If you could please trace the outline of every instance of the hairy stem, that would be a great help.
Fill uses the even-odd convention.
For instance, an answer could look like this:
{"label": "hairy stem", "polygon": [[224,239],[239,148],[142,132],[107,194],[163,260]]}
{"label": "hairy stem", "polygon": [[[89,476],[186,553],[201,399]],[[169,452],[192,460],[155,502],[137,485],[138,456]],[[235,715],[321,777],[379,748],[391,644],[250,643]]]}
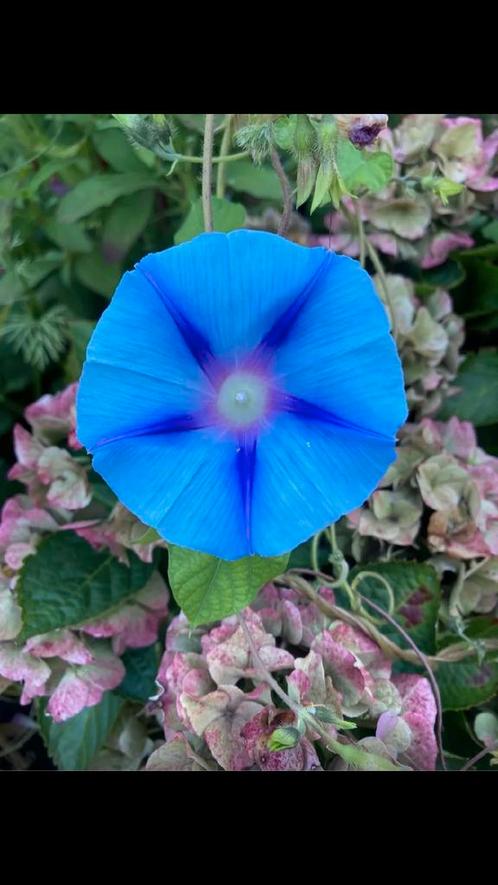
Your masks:
{"label": "hairy stem", "polygon": [[213,228],[212,191],[212,169],[213,147],[214,125],[214,114],[206,114],[205,119],[202,173],[202,202],[204,222],[204,227],[206,232],[211,232]]}
{"label": "hairy stem", "polygon": [[232,114],[227,114],[225,120],[225,124],[218,162],[216,192],[216,196],[221,199],[224,197],[225,189],[225,163],[224,156],[228,150],[230,144],[231,132]]}
{"label": "hairy stem", "polygon": [[274,147],[271,152],[271,157],[272,165],[279,179],[281,185],[283,201],[283,209],[281,219],[278,230],[279,235],[284,236],[288,229],[292,212],[292,192],[290,184],[284,169],[277,151]]}
{"label": "hairy stem", "polygon": [[[187,162],[197,164],[203,164],[203,157],[185,154],[176,153],[176,152],[174,153],[168,153],[167,158],[172,161],[177,160],[175,161]],[[212,158],[212,163],[215,164],[232,162],[243,158],[249,156],[249,151],[242,151],[224,156],[220,155]]]}

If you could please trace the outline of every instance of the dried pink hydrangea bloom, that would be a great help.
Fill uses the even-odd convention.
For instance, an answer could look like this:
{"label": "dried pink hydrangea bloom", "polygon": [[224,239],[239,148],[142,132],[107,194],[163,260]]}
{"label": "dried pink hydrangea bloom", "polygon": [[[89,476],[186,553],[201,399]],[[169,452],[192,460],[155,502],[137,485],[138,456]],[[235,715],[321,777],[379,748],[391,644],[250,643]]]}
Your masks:
{"label": "dried pink hydrangea bloom", "polygon": [[73,450],[82,448],[81,444],[76,440],[75,431],[75,401],[78,384],[75,382],[56,395],[46,394],[26,408],[24,415],[26,419],[30,424],[36,437],[46,444],[51,444],[66,439]]}
{"label": "dried pink hydrangea bloom", "polygon": [[447,422],[438,422],[425,417],[418,425],[406,425],[401,432],[397,460],[389,469],[381,484],[384,488],[373,493],[364,507],[349,514],[349,523],[359,536],[372,537],[401,546],[408,546],[415,543],[419,533],[425,508],[428,508],[427,541],[433,553],[445,553],[460,559],[498,555],[498,458],[488,454],[478,447],[473,426],[454,417]]}
{"label": "dried pink hydrangea bloom", "polygon": [[93,659],[91,663],[72,667],[67,670],[51,695],[47,705],[47,712],[51,715],[55,722],[63,722],[79,713],[84,708],[94,706],[100,702],[105,691],[116,688],[123,680],[125,673],[125,669],[121,660],[106,649],[101,647],[93,649]]}
{"label": "dried pink hydrangea bloom", "polygon": [[435,153],[439,156],[444,174],[453,181],[463,183],[472,190],[485,192],[498,190],[498,178],[489,174],[498,149],[498,129],[484,140],[482,130],[482,122],[479,118],[459,117],[445,119],[440,122],[444,130],[438,141],[433,145]]}
{"label": "dried pink hydrangea bloom", "polygon": [[[150,701],[149,712],[156,712],[163,726],[166,744],[157,749],[152,766],[166,770],[193,769],[193,746],[201,768],[221,767],[226,770],[256,769],[266,771],[307,770],[320,769],[315,743],[319,733],[297,736],[293,746],[272,751],[269,743],[276,728],[296,727],[295,712],[274,708],[270,690],[253,664],[245,633],[234,615],[213,626],[190,630],[185,615],[179,615],[171,622],[166,635],[166,648],[157,676],[158,696]],[[351,716],[361,725],[362,721],[376,722],[386,713],[379,727],[381,732],[392,719],[393,734],[382,744],[382,753],[391,760],[398,750],[398,761],[403,767],[416,768],[407,758],[411,747],[414,751],[414,758],[426,767],[431,760],[418,749],[422,740],[427,742],[432,709],[426,695],[431,689],[424,677],[414,677],[422,683],[404,683],[391,675],[391,663],[372,639],[361,631],[340,621],[323,621],[315,605],[288,588],[269,584],[264,587],[250,609],[243,612],[253,643],[268,669],[282,672],[286,678],[288,694],[295,703],[311,708],[326,707],[333,719],[324,726],[333,739],[339,734],[334,723]],[[296,645],[289,645],[289,631],[295,635],[296,624],[301,637]],[[284,615],[288,603],[294,608],[290,626]],[[333,592],[322,587],[322,592],[333,603]],[[275,641],[285,643],[287,648],[279,648]],[[308,624],[307,638],[301,627]]]}
{"label": "dried pink hydrangea bloom", "polygon": [[[27,705],[36,696],[48,696],[48,712],[57,721],[66,721],[86,707],[100,702],[103,692],[116,687],[124,677],[124,667],[119,657],[128,648],[141,648],[157,641],[159,629],[168,612],[168,592],[162,578],[155,571],[146,586],[109,616],[28,639],[23,648],[14,643],[22,629],[22,613],[17,597],[18,577],[26,557],[35,554],[40,541],[50,533],[73,531],[83,536],[97,548],[107,547],[124,563],[128,563],[128,550],[134,550],[145,562],[151,562],[155,544],[136,544],[146,529],[119,504],[108,517],[85,519],[85,515],[101,511],[101,505],[93,506],[94,489],[88,482],[89,464],[72,457],[70,451],[53,443],[79,448],[73,439],[75,384],[58,394],[45,396],[27,408],[25,414],[33,429],[32,434],[19,424],[14,429],[14,439],[17,462],[8,475],[25,484],[29,494],[17,494],[4,503],[0,519],[0,690],[13,681],[22,687],[20,702]],[[108,637],[112,639],[113,654],[108,647]],[[85,634],[94,636],[92,643],[85,638]]]}

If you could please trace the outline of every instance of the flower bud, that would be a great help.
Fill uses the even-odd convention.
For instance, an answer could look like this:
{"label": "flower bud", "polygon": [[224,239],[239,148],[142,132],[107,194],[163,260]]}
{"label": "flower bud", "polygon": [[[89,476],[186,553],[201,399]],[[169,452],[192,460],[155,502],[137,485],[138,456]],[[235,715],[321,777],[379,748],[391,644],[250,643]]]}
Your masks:
{"label": "flower bud", "polygon": [[358,147],[365,147],[374,143],[381,131],[387,126],[388,118],[387,114],[336,114],[335,117],[341,130],[348,137],[352,144]]}

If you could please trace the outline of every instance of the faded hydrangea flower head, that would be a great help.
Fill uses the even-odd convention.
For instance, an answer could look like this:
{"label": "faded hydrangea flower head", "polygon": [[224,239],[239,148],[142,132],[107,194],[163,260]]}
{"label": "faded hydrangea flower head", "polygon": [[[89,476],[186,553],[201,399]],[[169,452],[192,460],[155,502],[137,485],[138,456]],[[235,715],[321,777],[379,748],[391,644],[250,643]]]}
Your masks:
{"label": "faded hydrangea flower head", "polygon": [[3,684],[18,683],[22,685],[21,704],[29,704],[34,697],[48,697],[47,710],[55,722],[64,722],[86,708],[99,704],[105,691],[115,688],[122,682],[126,670],[120,658],[127,649],[146,647],[157,640],[160,626],[167,616],[169,595],[163,579],[155,571],[146,585],[130,599],[118,606],[105,618],[89,619],[82,624],[31,637],[25,642],[18,641],[23,627],[18,596],[19,574],[27,558],[33,555],[44,538],[57,533],[76,532],[98,550],[109,549],[121,562],[128,563],[127,551],[131,549],[146,562],[150,563],[156,542],[145,544],[135,543],[145,530],[121,505],[116,505],[110,513],[102,512],[89,479],[89,464],[75,459],[81,450],[74,431],[74,403],[77,385],[71,385],[59,394],[45,396],[26,408],[25,417],[32,427],[31,433],[19,424],[14,428],[14,446],[17,459],[8,476],[26,485],[26,493],[16,494],[3,504],[0,521],[0,678]]}
{"label": "faded hydrangea flower head", "polygon": [[[290,748],[272,749],[272,734],[281,728],[295,730],[296,718],[292,710],[274,708],[268,688],[252,661],[249,641],[234,616],[215,626],[202,628],[193,637],[183,614],[172,620],[167,632],[166,649],[157,677],[159,689],[157,699],[151,704],[163,726],[166,743],[160,744],[147,762],[147,769],[178,770],[192,767],[196,759],[201,768],[219,768],[227,770],[297,771],[320,770],[322,766],[312,740],[302,734]],[[348,716],[360,725],[363,719],[377,722],[377,738],[384,740],[382,752],[392,761],[398,760],[407,767],[434,770],[437,752],[434,730],[435,706],[429,684],[424,676],[392,676],[391,662],[366,634],[341,622],[325,619],[314,603],[305,601],[289,588],[267,585],[243,616],[262,661],[270,672],[285,674],[290,697],[307,708],[324,707],[333,710],[338,722]],[[291,620],[285,617],[285,604],[293,606]],[[332,738],[338,734],[334,724],[326,726]],[[286,650],[276,644],[283,640],[290,644]],[[333,602],[333,592],[326,590],[327,601]]]}
{"label": "faded hydrangea flower head", "polygon": [[[469,423],[452,417],[447,423],[425,418],[418,424],[407,424],[402,430],[397,460],[389,469],[382,482],[383,489],[375,491],[365,506],[349,515],[349,522],[358,538],[373,538],[397,546],[415,546],[423,541],[435,556],[444,554],[457,560],[470,560],[481,557],[489,558],[481,568],[466,579],[459,603],[461,613],[493,610],[496,604],[497,592],[495,559],[498,554],[498,459],[478,447],[474,427]],[[420,535],[424,519],[425,540]]]}

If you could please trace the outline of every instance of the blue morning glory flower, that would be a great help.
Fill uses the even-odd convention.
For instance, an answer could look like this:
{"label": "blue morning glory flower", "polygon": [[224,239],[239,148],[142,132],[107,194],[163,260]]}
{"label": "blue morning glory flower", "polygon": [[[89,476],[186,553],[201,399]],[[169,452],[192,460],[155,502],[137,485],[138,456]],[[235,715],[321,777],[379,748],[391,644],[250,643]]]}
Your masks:
{"label": "blue morning glory flower", "polygon": [[89,344],[77,400],[77,436],[93,455],[93,464],[126,507],[170,542],[231,560],[250,554],[273,556],[287,551],[364,502],[395,457],[395,433],[407,416],[401,367],[383,306],[367,273],[352,259],[317,248],[302,247],[271,233],[240,230],[229,233],[207,233],[181,245],[145,257],[122,279]]}

